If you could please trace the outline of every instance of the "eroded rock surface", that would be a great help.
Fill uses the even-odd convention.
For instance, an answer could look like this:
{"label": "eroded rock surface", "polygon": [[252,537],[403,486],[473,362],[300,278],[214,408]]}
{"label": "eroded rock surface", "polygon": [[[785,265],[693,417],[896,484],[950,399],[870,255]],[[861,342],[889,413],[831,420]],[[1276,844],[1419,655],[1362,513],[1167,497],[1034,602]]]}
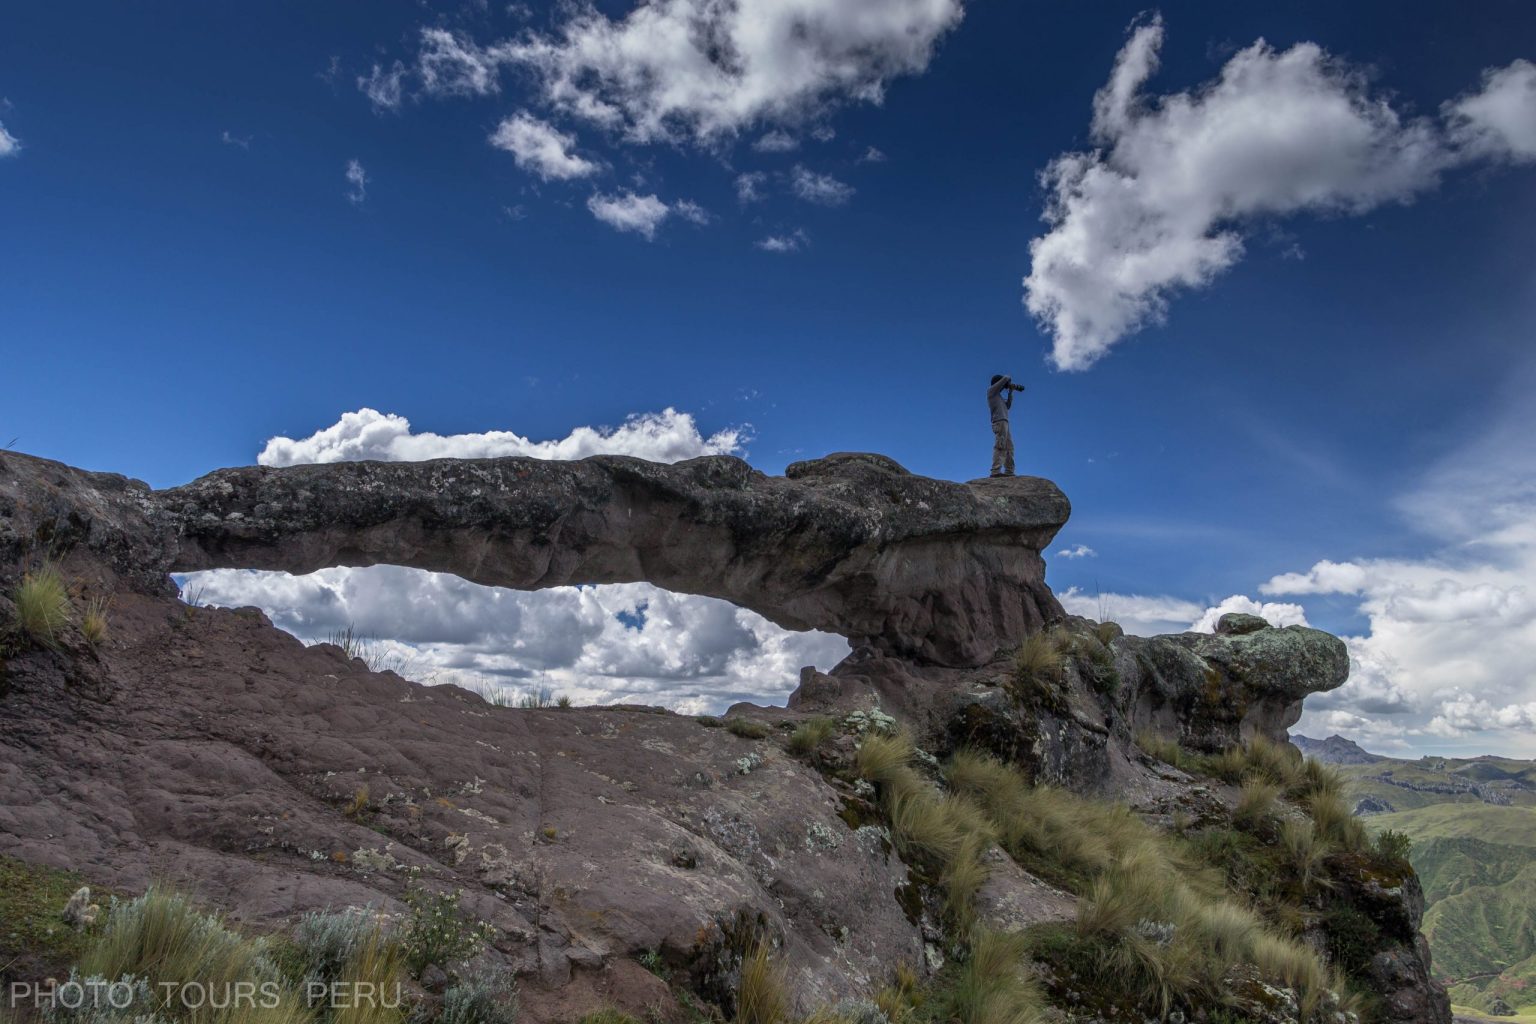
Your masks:
{"label": "eroded rock surface", "polygon": [[303,574],[328,566],[392,564],[452,573],[478,583],[528,590],[575,584],[649,582],[674,591],[725,598],[790,629],[823,629],[904,657],[940,664],[976,665],[1064,614],[1045,584],[1042,551],[1071,514],[1068,500],[1052,482],[1031,476],[957,483],[915,476],[883,456],[846,454],[792,464],[784,477],[769,477],[736,458],[717,455],[665,466],[622,456],[597,456],[574,462],[518,458],[236,468],[217,471],[184,486],[156,492],[137,482],[0,452],[0,546],[76,535],[136,574],[220,568],[278,569]]}

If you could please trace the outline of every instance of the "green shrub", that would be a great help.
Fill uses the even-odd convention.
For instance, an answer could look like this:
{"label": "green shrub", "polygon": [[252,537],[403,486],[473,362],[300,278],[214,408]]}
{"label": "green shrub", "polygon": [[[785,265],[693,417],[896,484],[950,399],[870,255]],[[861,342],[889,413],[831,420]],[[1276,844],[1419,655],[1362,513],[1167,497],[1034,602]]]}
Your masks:
{"label": "green shrub", "polygon": [[506,973],[501,971],[483,970],[460,979],[444,991],[441,1012],[435,1024],[515,1024],[518,1014],[517,989]]}
{"label": "green shrub", "polygon": [[1323,870],[1326,859],[1332,851],[1332,844],[1320,834],[1312,822],[1292,819],[1283,823],[1280,832],[1281,847],[1285,852],[1289,864],[1304,892],[1310,890],[1323,878]]}
{"label": "green shrub", "polygon": [[455,963],[467,960],[477,953],[491,935],[490,927],[482,922],[464,920],[460,911],[461,891],[433,892],[413,883],[406,891],[404,898],[411,912],[402,929],[400,942],[406,965],[417,977],[431,964],[450,972]]}
{"label": "green shrub", "polygon": [[725,725],[727,731],[734,735],[742,738],[755,740],[762,739],[768,736],[770,731],[768,726],[755,720],[737,716],[727,719]]}
{"label": "green shrub", "polygon": [[717,728],[721,727],[725,724],[719,717],[708,715],[696,716],[695,720],[698,724],[707,728]]}
{"label": "green shrub", "polygon": [[1388,829],[1377,834],[1373,844],[1376,857],[1387,864],[1399,865],[1408,863],[1411,850],[1411,839],[1405,832]]}
{"label": "green shrub", "polygon": [[808,755],[817,749],[837,732],[837,724],[832,718],[822,717],[800,724],[790,736],[787,746],[790,753],[799,756]]}
{"label": "green shrub", "polygon": [[53,646],[68,620],[69,600],[66,586],[57,568],[51,565],[46,565],[34,572],[26,573],[12,593],[19,624],[24,632],[35,642],[47,646]]}
{"label": "green shrub", "polygon": [[1327,937],[1329,952],[1340,967],[1351,973],[1358,973],[1367,968],[1373,956],[1381,947],[1381,931],[1371,918],[1354,907],[1347,905],[1340,905],[1332,908],[1324,917],[1323,929]]}

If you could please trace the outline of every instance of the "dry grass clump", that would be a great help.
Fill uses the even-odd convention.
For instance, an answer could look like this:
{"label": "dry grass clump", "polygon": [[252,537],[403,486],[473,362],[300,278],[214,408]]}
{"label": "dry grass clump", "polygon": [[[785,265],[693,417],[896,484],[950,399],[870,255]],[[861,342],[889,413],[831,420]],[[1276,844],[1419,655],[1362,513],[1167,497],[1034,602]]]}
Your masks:
{"label": "dry grass clump", "polygon": [[80,628],[82,635],[91,647],[98,647],[105,641],[108,624],[108,602],[106,598],[96,597],[87,602],[86,610],[81,620]]}
{"label": "dry grass clump", "polygon": [[764,944],[760,943],[743,958],[736,1000],[735,1024],[786,1024],[792,1015],[783,968],[772,955],[771,950]]}
{"label": "dry grass clump", "polygon": [[[117,979],[129,974],[144,979],[160,1002],[161,1016],[200,1024],[306,1024],[313,1018],[294,986],[280,974],[264,941],[246,938],[227,928],[218,917],[200,912],[187,897],[156,886],[137,899],[114,907],[104,929],[81,958],[78,969],[81,976]],[[279,994],[276,1007],[266,1007],[263,1000],[243,1001],[222,998],[240,984],[260,986],[270,983]],[[216,1007],[208,1003],[190,1009],[185,1002],[198,1003],[198,992],[217,994],[224,1005]],[[189,1001],[175,995],[182,992],[194,993]],[[369,970],[378,969],[378,961],[370,961]]]}
{"label": "dry grass clump", "polygon": [[961,1024],[1033,1024],[1044,1019],[1042,1000],[1026,967],[1028,944],[1023,935],[980,930],[973,938],[968,956],[962,964],[952,985],[941,997],[941,1007],[949,1018]]}
{"label": "dry grass clump", "polygon": [[804,756],[813,752],[837,732],[837,724],[832,718],[820,717],[803,723],[794,730],[787,743],[787,748],[792,755]]}
{"label": "dry grass clump", "polygon": [[769,727],[761,722],[742,717],[733,717],[726,720],[725,725],[727,731],[738,737],[755,740],[764,738],[769,735]]}
{"label": "dry grass clump", "polygon": [[1039,632],[1029,635],[1019,647],[1014,658],[1015,682],[1023,688],[1057,685],[1061,682],[1065,661],[1060,637],[1052,632]]}
{"label": "dry grass clump", "polygon": [[957,932],[964,935],[972,923],[974,896],[984,883],[988,873],[982,858],[995,839],[985,811],[966,795],[955,793],[943,794],[912,767],[914,751],[910,738],[903,734],[895,736],[872,735],[866,738],[856,754],[855,765],[861,776],[876,786],[895,844],[905,859],[928,871],[944,891],[946,915]]}
{"label": "dry grass clump", "polygon": [[[1219,874],[1199,864],[1178,842],[1155,831],[1122,806],[1104,804],[1047,787],[1030,787],[1017,772],[988,755],[962,752],[951,763],[947,777],[953,792],[968,796],[984,809],[1003,847],[1032,870],[1046,869],[1082,896],[1076,926],[1063,957],[1095,977],[1106,990],[1123,992],[1138,1005],[1168,1009],[1176,1003],[1219,1000],[1224,978],[1233,967],[1247,962],[1275,980],[1296,984],[1305,998],[1320,998],[1324,970],[1313,952],[1268,928],[1250,908],[1232,901]],[[1252,814],[1271,810],[1280,790],[1272,783],[1255,780],[1248,788]]]}
{"label": "dry grass clump", "polygon": [[1137,733],[1135,743],[1140,749],[1152,757],[1181,770],[1191,770],[1194,766],[1195,759],[1188,754],[1176,740],[1149,730],[1144,730]]}
{"label": "dry grass clump", "polygon": [[1323,836],[1312,822],[1292,819],[1283,823],[1280,830],[1280,845],[1290,866],[1304,891],[1310,891],[1324,880],[1324,866],[1327,858],[1333,851],[1333,844]]}
{"label": "dry grass clump", "polygon": [[26,573],[12,592],[19,624],[24,632],[36,642],[51,647],[68,620],[69,602],[67,588],[57,568],[48,563],[37,570]]}
{"label": "dry grass clump", "polygon": [[1257,776],[1250,776],[1244,780],[1240,788],[1239,797],[1232,813],[1234,823],[1239,827],[1254,831],[1266,824],[1273,815],[1281,795],[1280,787]]}

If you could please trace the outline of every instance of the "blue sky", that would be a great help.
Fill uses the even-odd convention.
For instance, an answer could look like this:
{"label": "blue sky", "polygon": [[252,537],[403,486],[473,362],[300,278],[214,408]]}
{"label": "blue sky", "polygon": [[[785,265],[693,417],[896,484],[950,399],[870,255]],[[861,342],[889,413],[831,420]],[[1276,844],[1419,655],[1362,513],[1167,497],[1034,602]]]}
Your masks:
{"label": "blue sky", "polygon": [[[1474,18],[1448,4],[1058,5],[902,0],[859,22],[860,3],[751,1],[764,25],[791,6],[805,13],[811,53],[867,62],[798,84],[765,71],[648,121],[668,92],[616,86],[590,93],[618,111],[604,123],[558,93],[564,71],[592,73],[571,41],[572,18],[611,43],[636,23],[632,3],[600,3],[583,16],[538,5],[36,5],[0,15],[1,350],[9,379],[0,432],[20,450],[167,485],[255,457],[271,436],[305,437],[367,407],[441,434],[510,431],[540,441],[670,408],[692,415],[703,436],[739,428],[747,458],[766,472],[832,450],[880,450],[920,473],[963,480],[986,472],[990,448],[983,389],[991,372],[1011,372],[1030,387],[1013,413],[1021,469],[1057,480],[1076,508],[1058,547],[1089,546],[1093,556],[1051,559],[1051,585],[1116,595],[1123,618],[1156,598],[1169,622],[1235,595],[1304,605],[1308,622],[1360,638],[1361,675],[1394,692],[1318,709],[1315,723],[1380,743],[1510,748],[1536,711],[1536,684],[1487,665],[1488,687],[1458,686],[1449,647],[1427,655],[1388,642],[1390,615],[1421,590],[1504,588],[1497,616],[1458,620],[1461,639],[1495,628],[1522,654],[1536,613],[1519,591],[1526,546],[1488,548],[1488,535],[1526,520],[1528,490],[1499,490],[1532,470],[1529,458],[1479,476],[1484,492],[1434,489],[1496,437],[1521,435],[1535,319],[1536,96],[1519,62],[1536,59],[1536,9],[1518,2],[1480,4]],[[1041,215],[1069,200],[1097,239],[1061,230],[1054,253],[1100,270],[1134,233],[1102,195],[1039,177],[1072,153],[1088,154],[1169,231],[1147,255],[1173,286],[1088,281],[1033,264],[1030,243],[1054,234]],[[1276,99],[1305,95],[1308,82],[1334,87],[1375,132],[1349,167],[1328,160],[1326,109],[1287,125]],[[1043,292],[1070,290],[1070,313],[1104,324],[1130,303],[1131,326],[1063,337],[1066,315],[1030,314],[1021,281],[1036,270]],[[1301,599],[1262,585],[1324,561],[1395,568],[1342,592],[1310,576]],[[1498,523],[1450,528],[1419,501],[1432,492],[1483,504]],[[1131,83],[1140,98],[1095,117],[1095,94],[1151,51],[1161,64]],[[489,139],[519,115],[546,149],[517,155]],[[1181,265],[1184,241],[1241,238],[1217,264]],[[594,216],[603,201],[641,217],[667,209],[648,237]],[[1249,118],[1230,150],[1202,149],[1224,114]],[[630,57],[687,93],[686,68]],[[1263,80],[1213,85],[1246,61]],[[662,21],[693,6],[674,0],[647,8]]]}

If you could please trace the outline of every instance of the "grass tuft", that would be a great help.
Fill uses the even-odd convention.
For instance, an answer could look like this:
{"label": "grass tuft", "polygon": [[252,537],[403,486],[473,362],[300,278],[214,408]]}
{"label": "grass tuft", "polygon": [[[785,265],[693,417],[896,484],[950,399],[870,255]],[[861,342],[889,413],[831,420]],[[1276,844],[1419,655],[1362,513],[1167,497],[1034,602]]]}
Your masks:
{"label": "grass tuft", "polygon": [[68,620],[69,602],[67,588],[57,568],[48,563],[34,572],[26,573],[13,592],[13,598],[20,627],[33,641],[45,646],[53,646]]}
{"label": "grass tuft", "polygon": [[756,740],[768,737],[770,730],[768,726],[758,721],[742,717],[733,717],[726,720],[725,727],[731,734],[742,738]]}
{"label": "grass tuft", "polygon": [[1027,941],[1022,935],[981,930],[972,940],[968,957],[961,966],[953,984],[942,996],[940,1008],[944,1015],[960,1024],[1033,1024],[1043,1019],[1041,997],[1026,969]]}
{"label": "grass tuft", "polygon": [[790,753],[797,756],[805,756],[815,751],[837,732],[837,724],[832,718],[822,717],[804,723],[797,727],[788,740],[787,747]]}
{"label": "grass tuft", "polygon": [[759,943],[743,958],[736,1001],[735,1024],[786,1024],[791,1015],[784,972],[766,944]]}
{"label": "grass tuft", "polygon": [[81,620],[80,628],[82,635],[89,645],[94,648],[100,647],[106,638],[108,626],[108,602],[106,598],[97,597],[91,599],[87,604],[86,610]]}

